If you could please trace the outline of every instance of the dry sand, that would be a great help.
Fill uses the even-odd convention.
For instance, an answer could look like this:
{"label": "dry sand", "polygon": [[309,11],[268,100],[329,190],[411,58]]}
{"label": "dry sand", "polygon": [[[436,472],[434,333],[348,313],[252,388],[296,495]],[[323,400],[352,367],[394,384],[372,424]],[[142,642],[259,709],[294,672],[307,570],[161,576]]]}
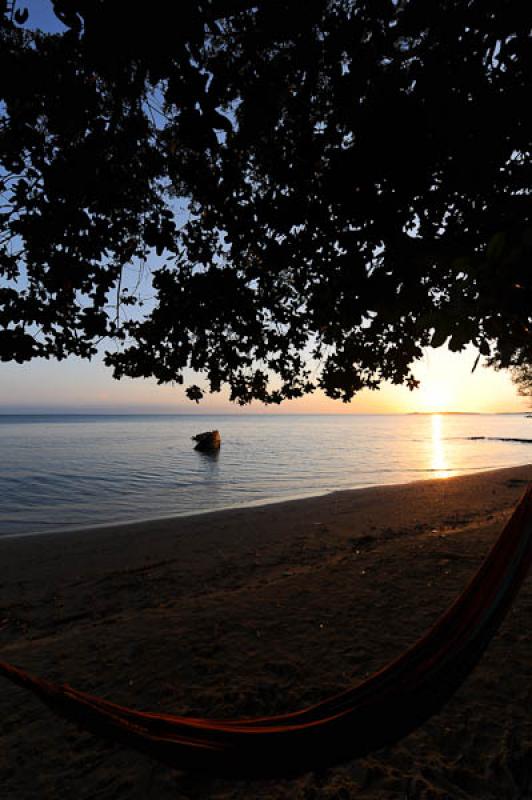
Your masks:
{"label": "dry sand", "polygon": [[[220,717],[281,712],[316,701],[368,675],[415,641],[463,588],[498,535],[532,473],[532,465],[450,479],[335,493],[327,496],[260,507],[73,533],[0,540],[0,657],[33,672],[138,708]],[[361,798],[494,798],[532,798],[532,581],[529,576],[512,611],[478,667],[444,711],[395,746],[337,768],[287,781],[237,782],[184,774],[158,765],[135,752],[98,740],[55,716],[38,701],[0,678],[0,798],[25,798],[173,798]]]}

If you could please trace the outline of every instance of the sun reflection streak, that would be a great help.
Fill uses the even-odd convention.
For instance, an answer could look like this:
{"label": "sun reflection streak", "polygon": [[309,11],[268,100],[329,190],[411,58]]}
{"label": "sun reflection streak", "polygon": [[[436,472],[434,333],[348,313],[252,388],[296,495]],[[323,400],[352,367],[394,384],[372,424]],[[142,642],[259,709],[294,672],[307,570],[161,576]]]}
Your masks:
{"label": "sun reflection streak", "polygon": [[443,420],[441,415],[432,414],[432,441],[431,468],[435,474],[434,477],[441,478],[445,478],[450,477],[451,473],[446,457],[443,443],[442,434]]}

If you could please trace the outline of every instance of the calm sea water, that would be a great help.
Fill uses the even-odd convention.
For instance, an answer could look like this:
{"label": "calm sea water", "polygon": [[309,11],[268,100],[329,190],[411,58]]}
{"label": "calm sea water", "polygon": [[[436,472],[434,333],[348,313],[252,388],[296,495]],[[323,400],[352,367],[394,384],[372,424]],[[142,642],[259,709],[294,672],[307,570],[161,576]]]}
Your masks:
{"label": "calm sea water", "polygon": [[[532,420],[523,415],[433,416],[273,416],[0,416],[0,535],[23,534],[191,513],[323,493],[337,489],[397,483],[532,462],[532,444],[507,439],[532,439]],[[223,445],[217,457],[195,452],[190,438],[194,433],[215,428],[221,430]]]}

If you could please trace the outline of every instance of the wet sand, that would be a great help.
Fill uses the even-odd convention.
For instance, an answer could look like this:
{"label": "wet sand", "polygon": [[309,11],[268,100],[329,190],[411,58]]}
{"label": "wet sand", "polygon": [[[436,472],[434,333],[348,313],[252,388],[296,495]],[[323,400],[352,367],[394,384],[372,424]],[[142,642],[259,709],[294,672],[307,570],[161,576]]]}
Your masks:
{"label": "wet sand", "polygon": [[[36,673],[138,708],[218,717],[276,713],[307,705],[362,679],[415,642],[464,587],[498,535],[532,475],[531,465],[449,479],[339,492],[327,496],[244,509],[69,533],[0,540],[0,657]],[[133,751],[101,741],[58,718],[36,700],[0,678],[0,798],[17,798],[272,798],[276,799],[413,798],[532,798],[532,580],[529,576],[510,614],[476,670],[442,712],[396,745],[330,770],[285,781],[217,781],[168,769]]]}

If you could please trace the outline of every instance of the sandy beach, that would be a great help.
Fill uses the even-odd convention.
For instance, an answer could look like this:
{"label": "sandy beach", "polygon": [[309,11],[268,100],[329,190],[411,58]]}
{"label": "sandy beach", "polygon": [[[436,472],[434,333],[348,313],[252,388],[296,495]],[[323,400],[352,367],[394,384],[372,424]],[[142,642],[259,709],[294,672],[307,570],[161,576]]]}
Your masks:
{"label": "sandy beach", "polygon": [[[326,496],[256,507],[69,533],[0,539],[0,657],[32,672],[143,710],[161,710],[212,717],[244,716],[293,710],[343,689],[375,671],[414,642],[461,591],[497,537],[532,475],[530,465],[448,479],[333,493]],[[327,771],[278,782],[217,780],[170,770],[133,751],[98,740],[57,717],[31,696],[0,679],[0,796],[10,800],[36,798],[307,798],[487,799],[532,798],[532,580],[529,576],[510,614],[476,670],[441,713],[393,747]]]}

